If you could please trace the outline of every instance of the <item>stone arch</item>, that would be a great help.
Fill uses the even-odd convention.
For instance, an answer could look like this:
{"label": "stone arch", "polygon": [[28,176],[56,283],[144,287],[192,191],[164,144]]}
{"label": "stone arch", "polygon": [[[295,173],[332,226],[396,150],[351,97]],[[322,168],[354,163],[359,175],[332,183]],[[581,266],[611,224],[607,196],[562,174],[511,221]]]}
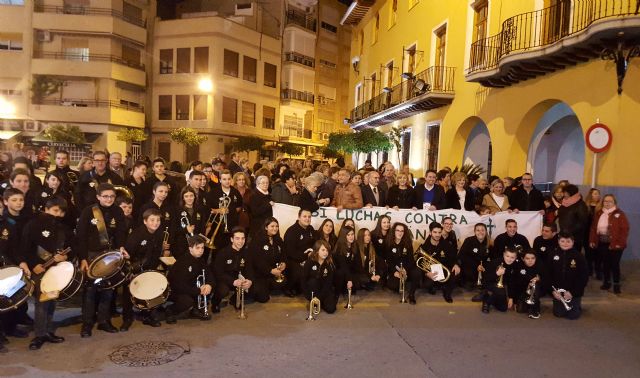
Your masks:
{"label": "stone arch", "polygon": [[489,169],[489,164],[492,158],[490,150],[491,137],[486,123],[480,118],[476,116],[471,116],[463,121],[457,131],[452,144],[452,152],[461,157],[461,163],[471,162],[482,165],[484,169]]}

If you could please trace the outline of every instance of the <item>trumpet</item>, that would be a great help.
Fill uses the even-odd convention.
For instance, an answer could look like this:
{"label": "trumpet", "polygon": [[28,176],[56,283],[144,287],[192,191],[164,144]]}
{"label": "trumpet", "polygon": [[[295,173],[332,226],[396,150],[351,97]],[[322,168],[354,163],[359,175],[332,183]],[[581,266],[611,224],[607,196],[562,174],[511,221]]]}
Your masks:
{"label": "trumpet", "polygon": [[536,283],[534,282],[530,282],[526,291],[526,293],[528,297],[525,301],[526,304],[530,305],[534,305],[535,303],[535,299]]}
{"label": "trumpet", "polygon": [[[477,284],[476,282],[477,287],[481,287],[482,285],[482,271],[478,271],[478,275]],[[482,260],[480,263],[480,266],[482,266]]]}
{"label": "trumpet", "polygon": [[165,230],[163,232],[163,245],[168,243],[170,236],[168,229],[170,227],[165,227]]}
{"label": "trumpet", "polygon": [[352,288],[348,288],[348,292],[347,303],[345,306],[346,309],[351,309],[353,308],[351,300],[352,296]]}
{"label": "trumpet", "polygon": [[229,206],[231,201],[230,197],[225,195],[219,199],[219,212],[212,212],[209,217],[206,223],[206,228],[205,235],[209,235],[209,233],[214,222],[218,222],[211,237],[208,241],[206,247],[210,249],[216,249],[214,242],[217,235],[219,231],[221,223],[224,223],[224,232],[227,233],[228,229],[227,215]]}
{"label": "trumpet", "polygon": [[[496,285],[496,287],[501,289],[504,288],[503,280],[504,276],[504,274],[500,276]],[[503,266],[502,262],[499,267],[503,267]]]}
{"label": "trumpet", "polygon": [[[208,297],[205,295],[198,295],[197,299],[197,303],[198,309],[203,310],[205,316],[208,317],[209,313],[208,310]],[[197,276],[196,281],[196,286],[199,288],[205,285],[205,270],[203,269],[201,275]]]}
{"label": "trumpet", "polygon": [[283,272],[282,271],[283,270],[282,267],[283,263],[277,263],[275,268],[281,270],[281,273],[279,277],[278,275],[275,279],[275,282],[280,284],[284,282],[286,278]]}
{"label": "trumpet", "polygon": [[372,255],[370,258],[368,266],[368,271],[370,276],[374,276],[376,275],[375,266],[375,253],[372,253]]}
{"label": "trumpet", "polygon": [[[188,226],[189,227],[191,225],[188,216],[187,218],[187,213],[186,211],[182,211],[181,214],[180,223],[182,228],[186,230]],[[189,235],[189,236],[193,237],[194,235],[194,234],[190,232]]]}
{"label": "trumpet", "polygon": [[438,264],[442,266],[444,275],[443,279],[439,280],[439,282],[446,282],[450,278],[451,274],[450,270],[433,257],[422,251],[417,252],[420,256],[416,261],[417,267],[426,273],[431,273],[431,265]]}
{"label": "trumpet", "polygon": [[[239,305],[240,314],[238,315],[238,319],[246,319],[247,317],[245,311],[245,289],[243,289],[241,284],[240,286],[236,288],[236,309],[238,309],[238,303]],[[238,279],[244,281],[245,279],[240,272],[238,275]]]}
{"label": "trumpet", "polygon": [[309,312],[308,316],[305,320],[316,320],[316,316],[320,314],[321,304],[320,299],[314,296],[314,292],[312,292],[311,295],[311,299],[309,305]]}
{"label": "trumpet", "polygon": [[401,295],[400,303],[406,303],[405,287],[406,283],[406,273],[404,270],[403,265],[404,264],[400,263],[400,267],[396,266],[396,270],[400,273],[399,286],[399,291]]}
{"label": "trumpet", "polygon": [[552,289],[559,294],[560,298],[560,300],[565,308],[566,311],[568,311],[572,310],[572,306],[568,303],[571,302],[571,299],[565,299],[564,297],[564,293],[567,291],[564,289],[558,289],[553,286],[552,285]]}

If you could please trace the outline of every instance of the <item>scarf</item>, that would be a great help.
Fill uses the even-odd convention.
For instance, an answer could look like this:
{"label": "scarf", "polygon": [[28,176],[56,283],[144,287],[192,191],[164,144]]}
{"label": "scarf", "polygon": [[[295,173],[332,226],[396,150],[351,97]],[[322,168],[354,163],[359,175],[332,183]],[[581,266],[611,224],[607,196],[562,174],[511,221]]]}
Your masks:
{"label": "scarf", "polygon": [[576,203],[581,200],[581,195],[580,193],[576,193],[576,194],[562,200],[562,206],[567,207],[568,207],[575,204]]}
{"label": "scarf", "polygon": [[602,209],[602,213],[598,220],[597,227],[597,234],[600,235],[608,235],[609,233],[609,215],[617,209],[615,206],[609,209]]}

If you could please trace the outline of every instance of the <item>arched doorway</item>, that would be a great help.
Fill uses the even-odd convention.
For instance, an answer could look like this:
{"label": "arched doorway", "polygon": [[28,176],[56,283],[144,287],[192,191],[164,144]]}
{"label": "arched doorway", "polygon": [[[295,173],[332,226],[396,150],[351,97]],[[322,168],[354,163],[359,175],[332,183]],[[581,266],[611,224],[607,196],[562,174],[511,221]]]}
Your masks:
{"label": "arched doorway", "polygon": [[486,170],[486,177],[491,176],[492,149],[489,131],[485,123],[481,119],[477,118],[475,120],[477,121],[471,130],[466,140],[463,157],[463,164],[470,163],[481,166]]}
{"label": "arched doorway", "polygon": [[527,170],[532,172],[536,182],[557,182],[564,179],[579,185],[583,183],[585,151],[585,143],[582,128],[573,110],[566,103],[558,103],[549,108],[542,116],[538,122],[532,136],[529,148],[527,163]]}

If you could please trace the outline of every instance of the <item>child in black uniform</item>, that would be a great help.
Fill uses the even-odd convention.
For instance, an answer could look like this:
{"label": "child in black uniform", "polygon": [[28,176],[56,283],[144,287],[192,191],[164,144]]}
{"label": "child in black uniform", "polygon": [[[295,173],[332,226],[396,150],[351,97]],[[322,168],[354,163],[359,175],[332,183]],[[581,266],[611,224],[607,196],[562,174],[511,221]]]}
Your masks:
{"label": "child in black uniform", "polygon": [[310,301],[312,297],[316,297],[320,300],[321,308],[328,313],[333,313],[336,311],[337,299],[335,292],[334,284],[335,266],[329,252],[330,247],[329,243],[323,240],[319,240],[314,243],[312,252],[308,253],[308,260],[304,263],[302,275],[302,285],[305,298]]}

